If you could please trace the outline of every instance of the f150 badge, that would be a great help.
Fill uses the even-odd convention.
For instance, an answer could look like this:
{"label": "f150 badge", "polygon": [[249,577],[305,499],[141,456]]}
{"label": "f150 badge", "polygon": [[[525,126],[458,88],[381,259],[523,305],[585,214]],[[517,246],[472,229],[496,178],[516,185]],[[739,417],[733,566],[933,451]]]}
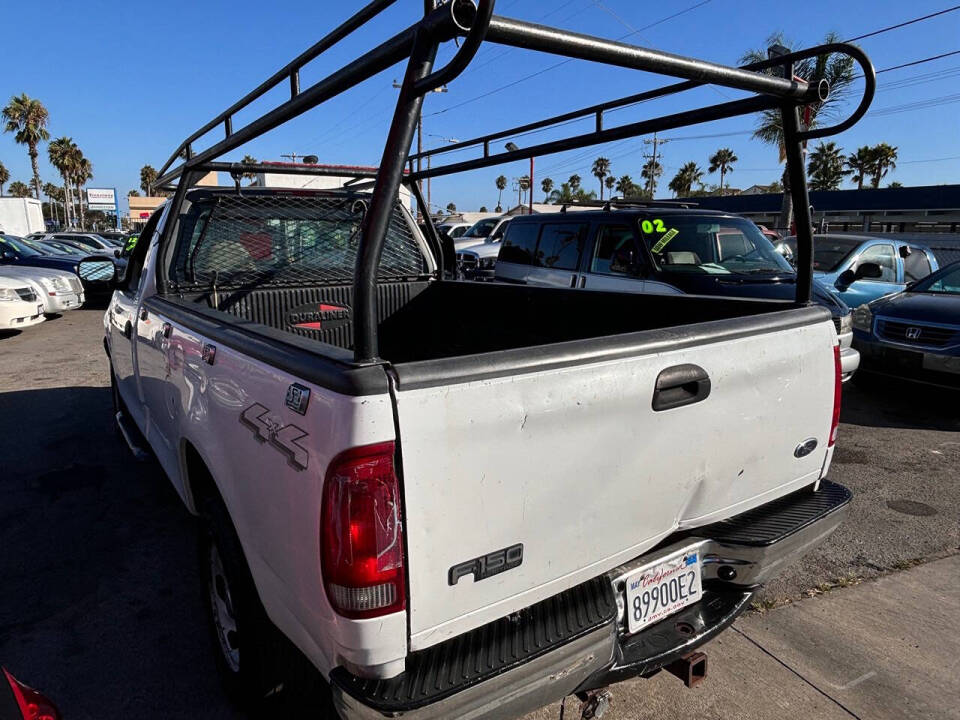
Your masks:
{"label": "f150 badge", "polygon": [[318,330],[331,330],[348,324],[350,320],[350,308],[333,304],[312,302],[304,304],[291,309],[288,313],[287,318],[288,323],[293,327],[301,329]]}
{"label": "f150 badge", "polygon": [[461,577],[465,575],[473,575],[476,582],[519,566],[523,559],[523,544],[514,545],[455,565],[449,569],[448,578],[449,585],[456,585]]}
{"label": "f150 badge", "polygon": [[252,430],[256,439],[262,443],[267,443],[285,455],[291,465],[298,469],[306,469],[308,462],[308,451],[297,442],[309,436],[307,432],[295,425],[284,424],[268,416],[271,411],[260,403],[255,403],[243,411],[240,416],[240,422]]}

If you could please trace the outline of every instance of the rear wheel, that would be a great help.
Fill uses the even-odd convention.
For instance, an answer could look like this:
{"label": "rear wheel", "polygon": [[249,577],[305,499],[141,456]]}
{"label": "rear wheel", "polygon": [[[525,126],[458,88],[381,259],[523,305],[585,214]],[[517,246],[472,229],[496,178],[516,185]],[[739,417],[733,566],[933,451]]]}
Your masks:
{"label": "rear wheel", "polygon": [[325,681],[308,660],[270,621],[260,601],[238,539],[224,507],[218,499],[206,502],[204,527],[201,533],[200,558],[204,584],[204,597],[213,637],[217,667],[227,693],[232,701],[255,716],[273,716],[280,712],[309,711],[314,718],[335,718]]}

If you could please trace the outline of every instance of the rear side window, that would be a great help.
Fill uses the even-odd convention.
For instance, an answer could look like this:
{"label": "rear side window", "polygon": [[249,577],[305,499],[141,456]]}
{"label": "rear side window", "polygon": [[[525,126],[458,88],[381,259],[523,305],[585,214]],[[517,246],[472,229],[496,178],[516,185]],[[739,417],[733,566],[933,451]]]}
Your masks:
{"label": "rear side window", "polygon": [[531,265],[536,252],[537,241],[541,224],[529,223],[511,223],[502,242],[498,257],[498,262],[506,262],[524,265]]}
{"label": "rear side window", "polygon": [[[361,223],[366,206],[355,198],[310,195],[222,195],[196,202],[180,228],[170,278],[178,286],[243,286],[252,284],[274,286],[349,282],[354,277]],[[379,267],[379,278],[394,279],[421,276],[428,271],[426,261],[399,205],[394,208]]]}
{"label": "rear side window", "polygon": [[931,273],[931,265],[925,253],[921,250],[915,247],[911,248],[911,253],[904,258],[904,278],[905,282],[914,282],[923,278]]}
{"label": "rear side window", "polygon": [[579,260],[586,228],[586,224],[563,223],[565,224],[550,224],[543,227],[538,245],[534,264],[546,268],[566,270],[576,270],[579,266]]}

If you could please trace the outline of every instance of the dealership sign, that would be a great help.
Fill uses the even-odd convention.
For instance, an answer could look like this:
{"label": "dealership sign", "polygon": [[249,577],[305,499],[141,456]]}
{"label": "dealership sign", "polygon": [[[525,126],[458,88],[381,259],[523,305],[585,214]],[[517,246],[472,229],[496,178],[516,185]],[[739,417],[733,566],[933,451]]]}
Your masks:
{"label": "dealership sign", "polygon": [[112,188],[87,188],[87,202],[90,210],[109,211],[117,211],[116,196],[116,191]]}

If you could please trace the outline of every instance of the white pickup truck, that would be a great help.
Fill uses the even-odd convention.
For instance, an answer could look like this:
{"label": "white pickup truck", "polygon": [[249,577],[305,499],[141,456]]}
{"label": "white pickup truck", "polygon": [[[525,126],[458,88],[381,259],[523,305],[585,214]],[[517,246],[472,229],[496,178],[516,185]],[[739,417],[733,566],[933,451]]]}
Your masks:
{"label": "white pickup truck", "polygon": [[[836,528],[849,494],[825,480],[836,432],[840,393],[837,339],[827,310],[767,301],[597,293],[437,280],[437,261],[404,208],[395,206],[379,273],[380,362],[357,364],[352,359],[352,277],[363,196],[345,191],[313,192],[223,188],[190,190],[178,220],[159,210],[141,234],[142,259],[113,297],[104,320],[118,416],[131,438],[141,433],[189,509],[204,519],[206,582],[224,670],[244,695],[265,695],[280,684],[283,664],[256,665],[263,637],[281,633],[321,671],[345,717],[452,717],[497,708],[500,717],[627,676],[652,673],[714,636],[745,608],[757,587]],[[159,243],[166,222],[176,222],[169,247]],[[485,308],[464,325],[464,310]]]}
{"label": "white pickup truck", "polygon": [[[308,88],[300,87],[300,68],[392,3],[375,0],[175,149],[156,182],[174,195],[145,225],[103,323],[119,424],[136,453],[155,456],[201,527],[202,565],[219,666],[230,692],[254,708],[303,695],[343,718],[509,718],[576,693],[583,717],[598,717],[608,685],[668,668],[693,683],[706,669],[696,649],[730,625],[764,583],[828,536],[843,519],[851,493],[827,479],[839,422],[841,367],[836,334],[827,309],[810,304],[812,272],[811,218],[798,214],[797,292],[794,301],[641,294],[456,281],[452,242],[441,242],[428,222],[425,236],[396,197],[403,182],[427,215],[419,180],[765,110],[781,112],[794,207],[808,207],[801,143],[847,128],[866,112],[875,84],[870,60],[856,47],[833,43],[736,69],[492,15],[493,0],[426,3],[423,18]],[[679,77],[685,81],[413,156],[408,153],[424,94],[457,78],[484,41]],[[231,164],[216,159],[400,61],[408,61],[379,168],[328,190],[240,187],[241,176],[278,171],[270,164]],[[801,129],[796,107],[825,99],[828,83],[795,79],[792,62],[834,52],[852,56],[864,73],[865,96],[852,116],[833,128]],[[754,93],[745,98],[613,128],[603,127],[604,111],[696,87],[707,82]],[[564,126],[572,118],[590,118],[595,131],[498,153],[499,140],[543,127]],[[234,115],[277,87],[289,88],[290,98],[243,127],[234,127]],[[539,243],[535,261],[546,267],[575,250],[559,233],[552,244]],[[458,36],[464,39],[446,67],[432,69],[438,46]],[[196,181],[209,171],[229,173],[236,187],[200,187]],[[471,147],[482,156],[430,164],[430,155]],[[113,275],[112,262],[86,258],[80,276]],[[324,175],[323,167],[284,166],[283,173]],[[193,146],[217,129],[224,137],[202,151]]]}

